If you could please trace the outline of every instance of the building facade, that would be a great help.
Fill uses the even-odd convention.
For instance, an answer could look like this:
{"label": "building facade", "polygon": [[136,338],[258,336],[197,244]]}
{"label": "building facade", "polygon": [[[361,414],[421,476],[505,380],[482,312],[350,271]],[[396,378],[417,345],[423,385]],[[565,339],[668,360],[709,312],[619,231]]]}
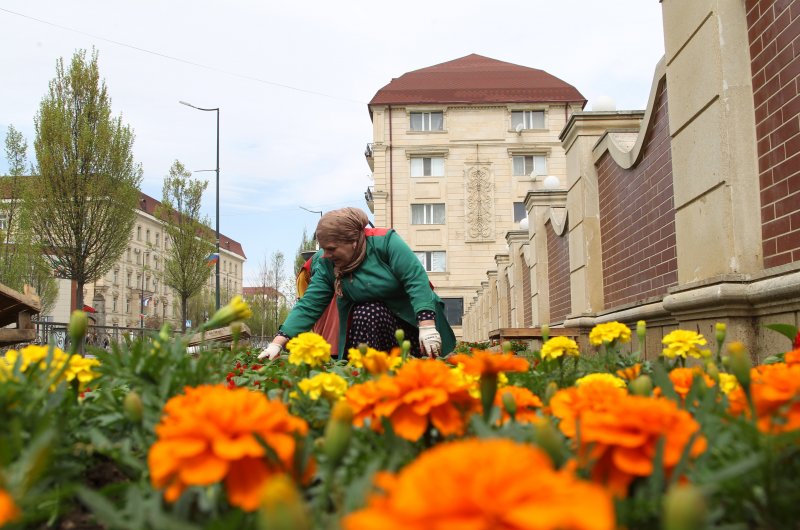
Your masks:
{"label": "building facade", "polygon": [[365,153],[375,181],[365,195],[377,226],[394,228],[407,241],[425,267],[438,295],[445,301],[448,318],[458,338],[462,336],[462,316],[465,306],[486,279],[486,269],[494,268],[495,256],[509,252],[505,234],[526,217],[525,199],[528,192],[540,188],[546,176],[555,176],[560,183],[566,182],[566,157],[558,135],[572,114],[582,109],[586,100],[574,87],[543,71],[472,54],[462,58],[404,74],[379,90],[368,106],[373,125],[373,137]]}
{"label": "building facade", "polygon": [[[550,324],[579,330],[584,340],[592,325],[616,319],[632,326],[639,320],[648,321],[647,351],[651,357],[660,354],[662,337],[676,328],[691,329],[713,338],[715,322],[727,323],[729,339],[743,341],[750,351],[763,356],[787,350],[787,340],[764,326],[773,323],[800,325],[800,86],[800,48],[796,45],[800,0],[725,2],[698,0],[662,0],[666,56],[656,65],[647,108],[643,111],[575,112],[558,135],[566,155],[566,182],[558,189],[529,191],[525,201],[530,223],[524,234],[508,233],[510,256],[497,258],[494,271],[486,272],[490,282],[479,289],[466,309],[466,338],[483,341],[497,328],[531,326],[518,318],[528,297],[534,309],[532,325]],[[520,300],[503,286],[529,271],[532,289]],[[528,264],[517,258],[521,253],[534,257]],[[486,318],[486,307],[499,316]]]}
{"label": "building facade", "polygon": [[[127,249],[105,275],[92,284],[87,284],[84,289],[85,304],[91,308],[96,324],[102,326],[134,327],[154,327],[166,322],[178,329],[182,328],[180,299],[173,290],[163,283],[162,276],[165,256],[170,243],[163,228],[163,222],[156,217],[156,211],[161,202],[141,192],[136,214],[136,220]],[[223,305],[236,295],[242,295],[243,268],[246,257],[240,243],[220,234],[220,298]],[[67,280],[59,280],[59,298],[51,315],[45,315],[51,320],[57,322],[68,322],[70,311],[75,308],[75,283]],[[204,289],[207,297],[213,300],[215,289],[215,269],[212,264],[209,268],[209,277]]]}

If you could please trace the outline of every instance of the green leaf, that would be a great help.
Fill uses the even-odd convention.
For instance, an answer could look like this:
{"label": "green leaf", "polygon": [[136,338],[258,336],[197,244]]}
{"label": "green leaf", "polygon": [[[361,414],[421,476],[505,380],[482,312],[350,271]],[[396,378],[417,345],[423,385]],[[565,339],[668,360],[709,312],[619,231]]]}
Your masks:
{"label": "green leaf", "polygon": [[798,334],[798,328],[787,324],[776,323],[774,324],[769,324],[765,325],[765,327],[781,334],[788,338],[793,343]]}
{"label": "green leaf", "polygon": [[77,494],[82,503],[91,510],[97,518],[112,528],[126,528],[127,526],[125,519],[109,500],[97,492],[81,486],[77,489]]}

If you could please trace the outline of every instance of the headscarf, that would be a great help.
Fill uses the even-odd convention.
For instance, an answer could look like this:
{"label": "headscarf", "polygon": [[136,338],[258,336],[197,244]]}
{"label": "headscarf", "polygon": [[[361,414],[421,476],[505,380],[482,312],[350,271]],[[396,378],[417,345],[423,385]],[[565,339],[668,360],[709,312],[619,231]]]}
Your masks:
{"label": "headscarf", "polygon": [[337,296],[342,296],[341,283],[342,277],[355,271],[364,260],[366,255],[366,238],[364,229],[368,225],[369,220],[365,212],[358,208],[349,207],[327,212],[319,221],[316,231],[316,237],[322,247],[329,243],[357,243],[352,258],[348,263],[341,266],[334,266],[335,282],[335,291]]}

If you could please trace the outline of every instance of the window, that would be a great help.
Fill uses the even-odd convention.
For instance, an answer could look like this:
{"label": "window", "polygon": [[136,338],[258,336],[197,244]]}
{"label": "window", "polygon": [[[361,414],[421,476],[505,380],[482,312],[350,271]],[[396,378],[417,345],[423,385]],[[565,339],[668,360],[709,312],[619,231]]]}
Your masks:
{"label": "window", "polygon": [[146,242],[149,243],[150,243],[150,231],[148,228],[146,231]]}
{"label": "window", "polygon": [[544,123],[544,111],[512,111],[511,115],[512,119],[511,123],[512,129],[516,129],[518,125],[522,125],[522,129],[541,129],[545,128]]}
{"label": "window", "polygon": [[116,285],[118,284],[118,279],[119,281],[118,275],[119,277],[119,271],[115,269],[113,272],[113,284]]}
{"label": "window", "polygon": [[132,274],[133,273],[129,272],[127,274],[127,281],[126,285],[127,287],[131,287]]}
{"label": "window", "polygon": [[8,226],[7,217],[5,214],[0,214],[0,230],[7,230]]}
{"label": "window", "polygon": [[130,262],[131,260],[131,250],[129,246],[126,251],[126,253],[127,261]]}
{"label": "window", "polygon": [[137,233],[137,237],[136,235],[137,241],[141,241],[141,227],[139,226],[138,225],[136,229]]}
{"label": "window", "polygon": [[435,204],[411,204],[411,212],[412,216],[411,221],[412,224],[445,224],[445,203],[437,203]]}
{"label": "window", "polygon": [[444,157],[416,157],[411,159],[411,177],[419,177],[428,176],[439,177],[444,176]]}
{"label": "window", "polygon": [[525,207],[525,202],[513,202],[514,212],[514,222],[519,223],[523,219],[527,217],[527,213]]}
{"label": "window", "polygon": [[513,156],[513,176],[546,175],[547,171],[546,155],[521,155],[519,156]]}
{"label": "window", "polygon": [[415,252],[415,254],[420,261],[427,272],[445,272],[446,268],[446,258],[445,260],[446,253],[443,251],[422,251],[420,252]]}
{"label": "window", "polygon": [[412,131],[443,131],[443,112],[439,111],[440,112],[410,112],[410,126]]}
{"label": "window", "polygon": [[463,298],[441,298],[445,306],[445,316],[448,322],[452,326],[462,326],[463,302]]}
{"label": "window", "polygon": [[112,298],[112,312],[116,312],[117,310],[117,302],[118,300],[116,296]]}
{"label": "window", "polygon": [[131,309],[130,304],[130,298],[128,297],[126,297],[126,307],[125,312],[127,313],[125,314],[130,313]]}
{"label": "window", "polygon": [[160,235],[161,234],[157,233],[155,235],[155,247],[158,248],[160,244]]}

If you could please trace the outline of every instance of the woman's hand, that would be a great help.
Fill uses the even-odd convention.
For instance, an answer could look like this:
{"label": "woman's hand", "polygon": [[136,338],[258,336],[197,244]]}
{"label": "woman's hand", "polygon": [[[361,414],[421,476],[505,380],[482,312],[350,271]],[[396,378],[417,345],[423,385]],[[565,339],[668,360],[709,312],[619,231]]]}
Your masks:
{"label": "woman's hand", "polygon": [[440,334],[436,329],[434,321],[421,321],[419,329],[419,340],[420,346],[424,354],[431,358],[441,355],[441,347],[442,343]]}
{"label": "woman's hand", "polygon": [[272,343],[258,355],[258,359],[261,360],[268,357],[268,360],[273,360],[279,356],[282,348],[279,344]]}

